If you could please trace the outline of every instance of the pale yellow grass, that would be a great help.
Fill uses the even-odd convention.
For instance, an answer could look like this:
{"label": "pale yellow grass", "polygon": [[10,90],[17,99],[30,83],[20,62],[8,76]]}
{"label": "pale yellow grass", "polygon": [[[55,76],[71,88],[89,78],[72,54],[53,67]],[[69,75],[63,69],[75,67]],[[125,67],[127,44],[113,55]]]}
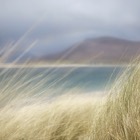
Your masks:
{"label": "pale yellow grass", "polygon": [[[0,97],[1,106],[0,107],[0,140],[139,140],[140,138],[140,73],[140,69],[138,65],[126,71],[109,92],[108,94],[103,97],[97,97],[85,95],[81,95],[76,89],[75,91],[76,93],[70,94],[70,90],[68,94],[55,98],[46,98],[49,94],[45,94],[38,96],[34,96],[38,90],[36,90],[43,82],[32,87],[34,85],[26,86],[24,87],[24,81],[22,78],[18,83],[14,83],[21,74],[22,70],[18,71],[15,77],[13,76],[11,81],[3,79],[1,82]],[[17,89],[19,85],[21,85],[27,90],[21,89]],[[48,92],[53,92],[52,89]],[[26,91],[26,94],[21,94]],[[9,86],[6,85],[8,82]],[[32,90],[32,92],[28,91]],[[20,93],[16,93],[20,91]]]}
{"label": "pale yellow grass", "polygon": [[27,106],[24,106],[15,110],[14,108],[9,108],[11,107],[6,108],[1,111],[0,120],[1,120],[0,127],[1,125],[0,137],[1,139],[6,140],[26,139],[33,140],[48,140],[52,139],[56,140],[63,139],[77,139],[81,137],[86,138],[91,135],[91,130],[93,123],[93,119],[95,115],[95,105],[92,99],[85,97],[87,98],[75,97],[71,97],[62,99],[60,99],[56,101],[53,101],[53,103],[35,104]]}

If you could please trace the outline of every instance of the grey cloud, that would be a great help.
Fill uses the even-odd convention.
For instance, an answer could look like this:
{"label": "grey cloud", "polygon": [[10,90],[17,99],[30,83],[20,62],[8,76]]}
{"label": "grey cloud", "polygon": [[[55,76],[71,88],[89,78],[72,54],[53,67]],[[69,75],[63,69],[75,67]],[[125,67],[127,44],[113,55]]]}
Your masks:
{"label": "grey cloud", "polygon": [[[58,0],[35,0],[37,1],[31,0],[1,0],[0,3],[0,40],[12,38],[16,40],[20,37],[33,26],[35,26],[31,33],[28,35],[28,39],[38,39],[42,41],[43,47],[47,39],[51,38],[50,46],[54,46],[57,44],[56,48],[59,46],[69,45],[77,41],[90,37],[103,36],[107,35],[110,36],[114,36],[126,38],[134,40],[140,40],[140,1],[138,0]],[[63,43],[64,40],[65,40],[69,43]]]}

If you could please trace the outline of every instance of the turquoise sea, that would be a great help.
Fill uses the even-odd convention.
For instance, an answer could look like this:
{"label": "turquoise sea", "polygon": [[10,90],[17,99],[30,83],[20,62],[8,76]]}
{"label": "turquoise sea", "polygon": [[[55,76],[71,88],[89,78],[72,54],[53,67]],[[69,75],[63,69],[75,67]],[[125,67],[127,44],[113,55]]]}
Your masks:
{"label": "turquoise sea", "polygon": [[[104,66],[100,67],[78,67],[60,67],[54,68],[56,67],[46,68],[26,68],[22,69],[18,68],[10,68],[6,70],[1,68],[0,71],[0,75],[1,83],[4,82],[10,86],[11,88],[14,84],[16,89],[21,83],[22,85],[20,89],[20,90],[28,87],[35,88],[39,91],[39,90],[43,91],[51,89],[55,91],[56,90],[60,89],[62,91],[69,90],[77,88],[86,93],[88,92],[97,91],[102,91],[111,87],[111,86],[114,82],[119,76],[125,68],[126,67],[118,67],[110,66],[102,67]],[[0,84],[1,86],[4,84]]]}

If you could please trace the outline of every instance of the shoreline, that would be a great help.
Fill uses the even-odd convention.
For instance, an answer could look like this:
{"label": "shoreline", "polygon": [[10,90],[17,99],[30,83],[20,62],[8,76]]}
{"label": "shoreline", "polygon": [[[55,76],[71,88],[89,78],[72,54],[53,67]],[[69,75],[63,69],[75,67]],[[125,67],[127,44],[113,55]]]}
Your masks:
{"label": "shoreline", "polygon": [[106,64],[100,65],[102,64],[98,65],[91,65],[87,64],[89,65],[85,64],[80,65],[82,64],[61,64],[55,65],[57,64],[52,65],[54,64],[48,65],[48,64],[46,65],[42,64],[44,65],[40,65],[36,64],[38,65],[34,65],[30,64],[32,65],[28,64],[19,65],[11,64],[0,64],[0,68],[83,68],[81,67],[85,68],[87,67],[91,68],[102,67],[127,67],[131,65],[127,64],[118,64],[114,65],[116,64],[110,65],[112,64],[108,65],[110,64],[104,65]]}

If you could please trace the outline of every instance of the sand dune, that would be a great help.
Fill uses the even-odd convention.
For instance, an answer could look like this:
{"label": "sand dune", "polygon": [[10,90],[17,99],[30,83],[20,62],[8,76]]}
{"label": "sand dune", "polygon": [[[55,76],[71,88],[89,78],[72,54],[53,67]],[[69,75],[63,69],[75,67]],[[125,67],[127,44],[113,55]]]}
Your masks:
{"label": "sand dune", "polygon": [[[140,64],[132,69],[129,67],[108,93],[103,97],[98,97],[86,95],[81,95],[79,90],[71,91],[67,91],[65,96],[59,96],[50,100],[48,98],[49,93],[46,90],[46,94],[40,95],[40,94],[33,85],[29,85],[29,90],[22,89],[22,92],[18,86],[23,86],[24,82],[20,78],[18,82],[15,82],[19,76],[22,76],[22,70],[18,71],[11,79],[6,80],[6,70],[5,73],[5,79],[0,81],[0,139],[3,140],[139,140],[140,138],[140,97]],[[25,94],[19,94],[20,92]],[[31,92],[29,91],[34,90]]]}

